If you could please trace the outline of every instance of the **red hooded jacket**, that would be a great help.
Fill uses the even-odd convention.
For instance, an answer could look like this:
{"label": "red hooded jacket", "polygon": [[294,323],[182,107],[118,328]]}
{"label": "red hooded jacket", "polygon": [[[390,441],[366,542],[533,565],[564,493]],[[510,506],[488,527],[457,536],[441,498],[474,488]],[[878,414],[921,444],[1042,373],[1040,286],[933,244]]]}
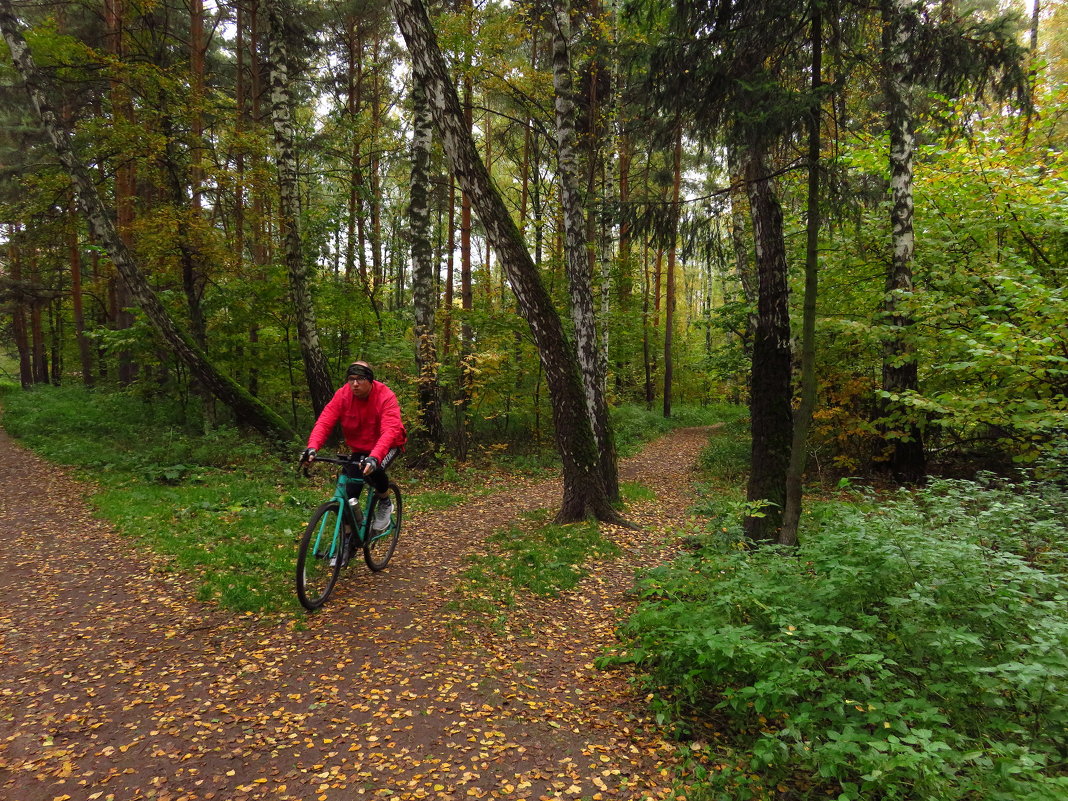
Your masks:
{"label": "red hooded jacket", "polygon": [[376,380],[368,397],[363,400],[356,398],[350,385],[346,384],[337,390],[320,415],[309,436],[307,447],[318,450],[327,440],[336,424],[340,422],[345,443],[354,451],[366,453],[380,463],[391,448],[403,446],[406,442],[406,432],[402,422],[399,403],[394,393],[384,384]]}

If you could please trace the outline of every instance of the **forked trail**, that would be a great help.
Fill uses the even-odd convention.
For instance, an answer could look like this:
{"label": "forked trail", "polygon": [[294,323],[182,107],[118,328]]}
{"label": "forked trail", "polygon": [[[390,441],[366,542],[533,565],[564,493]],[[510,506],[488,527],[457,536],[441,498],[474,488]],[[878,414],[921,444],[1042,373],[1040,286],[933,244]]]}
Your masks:
{"label": "forked trail", "polygon": [[597,672],[592,662],[614,639],[614,628],[633,603],[628,593],[636,567],[669,557],[676,532],[685,529],[692,464],[712,431],[684,429],[651,444],[621,467],[621,475],[655,489],[657,498],[627,512],[642,530],[608,530],[624,555],[597,563],[578,588],[557,599],[522,599],[503,629],[458,636],[450,605],[464,557],[524,509],[556,507],[560,485],[554,481],[514,486],[440,513],[408,514],[398,551],[384,573],[348,570],[325,609],[296,626],[290,618],[233,615],[193,600],[193,582],[174,573],[89,515],[70,479],[0,435],[0,631],[4,632],[0,668],[0,798],[17,801],[293,799],[299,801],[385,797],[397,799],[635,799],[665,796],[675,750],[643,716],[643,706],[623,671]]}

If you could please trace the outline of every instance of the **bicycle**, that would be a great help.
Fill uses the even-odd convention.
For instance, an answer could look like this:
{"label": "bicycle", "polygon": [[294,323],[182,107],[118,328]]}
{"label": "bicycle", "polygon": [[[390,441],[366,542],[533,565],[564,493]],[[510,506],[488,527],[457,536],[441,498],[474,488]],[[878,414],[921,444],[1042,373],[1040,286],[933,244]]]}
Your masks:
{"label": "bicycle", "polygon": [[[384,569],[395,551],[402,523],[402,496],[399,488],[394,482],[389,482],[388,493],[393,509],[389,527],[382,531],[371,528],[378,502],[378,495],[369,487],[363,510],[357,502],[349,503],[348,485],[354,483],[360,487],[365,483],[363,477],[351,477],[339,470],[333,497],[320,505],[310,518],[299,546],[296,573],[296,591],[301,604],[309,611],[317,609],[327,601],[338,579],[341,570],[355,554],[356,549],[362,547],[365,564],[374,572]],[[314,461],[346,466],[353,465],[353,460],[340,456],[316,456]]]}

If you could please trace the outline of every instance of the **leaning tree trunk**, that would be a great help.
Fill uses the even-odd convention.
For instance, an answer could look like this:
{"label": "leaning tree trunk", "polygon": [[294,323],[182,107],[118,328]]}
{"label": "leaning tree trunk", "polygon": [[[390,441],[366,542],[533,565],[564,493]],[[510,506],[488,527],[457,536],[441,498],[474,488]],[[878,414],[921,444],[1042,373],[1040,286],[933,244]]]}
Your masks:
{"label": "leaning tree trunk", "polygon": [[304,259],[299,227],[299,203],[298,174],[290,107],[291,101],[288,80],[288,55],[284,38],[282,12],[276,0],[262,0],[262,6],[268,22],[272,117],[278,154],[281,228],[300,348],[312,404],[316,415],[320,413],[335,392],[326,361],[320,346],[307,266]]}
{"label": "leaning tree trunk", "polygon": [[886,328],[883,350],[881,430],[888,452],[888,467],[897,479],[904,482],[922,481],[926,471],[922,433],[907,406],[891,398],[918,389],[918,366],[909,338],[913,320],[898,308],[902,297],[911,293],[913,288],[912,264],[915,246],[913,223],[913,155],[915,147],[909,82],[906,75],[909,68],[908,44],[916,17],[909,0],[884,0],[884,67],[890,139],[891,224],[892,254],[886,281],[886,299],[882,314]]}
{"label": "leaning tree trunk", "polygon": [[429,169],[433,122],[424,87],[417,80],[412,86],[413,120],[410,216],[416,351],[416,363],[418,374],[418,397],[419,415],[430,451],[441,445],[443,437],[440,398],[437,373],[437,353],[435,335],[436,287],[436,266],[430,238],[428,191],[430,180]]}
{"label": "leaning tree trunk", "polygon": [[752,455],[747,497],[751,503],[762,503],[761,516],[746,517],[745,530],[748,537],[757,541],[776,540],[781,525],[786,489],[785,483],[792,439],[790,326],[788,304],[787,266],[781,206],[768,172],[765,149],[759,145],[751,147],[747,164],[747,183],[754,236],[758,285],[758,307],[752,359],[751,415]]}
{"label": "leaning tree trunk", "polygon": [[553,62],[556,132],[561,202],[564,220],[566,266],[569,280],[570,304],[579,364],[582,374],[589,417],[601,456],[600,463],[605,489],[612,501],[619,500],[618,476],[614,442],[608,413],[603,368],[597,341],[592,284],[592,273],[581,200],[578,189],[575,119],[569,49],[570,41],[570,3],[566,0],[555,0],[553,11]]}
{"label": "leaning tree trunk", "polygon": [[69,132],[62,128],[48,98],[54,91],[36,65],[22,36],[10,0],[0,0],[0,29],[9,46],[14,64],[26,83],[30,97],[43,125],[76,189],[79,203],[96,240],[105,246],[113,263],[136,301],[160,336],[194,375],[234,412],[238,419],[255,427],[267,436],[281,440],[293,439],[293,431],[280,417],[216,368],[188,334],[179,329],[152,289],[122,241],[87,169],[74,155]]}
{"label": "leaning tree trunk", "polygon": [[602,478],[596,446],[574,349],[566,336],[563,326],[518,230],[477,151],[473,138],[465,127],[462,109],[422,0],[391,0],[391,6],[412,58],[414,77],[425,84],[430,104],[450,165],[464,191],[470,196],[508,278],[520,309],[531,328],[550,387],[556,442],[562,463],[564,486],[563,502],[556,520],[563,522],[581,520],[591,514],[599,519],[622,522],[609,501]]}

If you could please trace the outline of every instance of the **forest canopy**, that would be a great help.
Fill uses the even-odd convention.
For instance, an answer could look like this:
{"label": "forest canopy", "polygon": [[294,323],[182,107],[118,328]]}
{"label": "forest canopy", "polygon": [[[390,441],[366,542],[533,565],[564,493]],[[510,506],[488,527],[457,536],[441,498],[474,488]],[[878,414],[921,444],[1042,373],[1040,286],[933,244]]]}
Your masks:
{"label": "forest canopy", "polygon": [[[561,324],[598,447],[605,455],[611,432],[598,424],[599,407],[641,402],[670,416],[672,404],[753,401],[754,473],[772,475],[772,486],[750,484],[750,500],[776,499],[790,452],[790,426],[812,418],[801,442],[809,468],[847,474],[889,468],[900,480],[1022,462],[1054,465],[1068,456],[1068,201],[1064,3],[860,3],[675,4],[647,1],[616,5],[588,3],[466,3],[432,7],[430,20],[473,147]],[[27,76],[6,59],[0,68],[0,295],[5,366],[23,385],[75,382],[179,399],[187,425],[249,420],[254,401],[278,416],[277,431],[302,430],[352,358],[365,358],[399,394],[420,452],[465,457],[475,445],[537,443],[552,437],[559,384],[538,323],[524,307],[512,257],[504,257],[431,120],[439,99],[413,64],[391,11],[419,3],[89,1],[4,3],[53,93],[48,101],[140,275],[195,353],[235,387],[228,401],[165,336],[77,204],[78,189],[47,138],[22,86]],[[812,403],[799,409],[806,370],[812,377]]]}

